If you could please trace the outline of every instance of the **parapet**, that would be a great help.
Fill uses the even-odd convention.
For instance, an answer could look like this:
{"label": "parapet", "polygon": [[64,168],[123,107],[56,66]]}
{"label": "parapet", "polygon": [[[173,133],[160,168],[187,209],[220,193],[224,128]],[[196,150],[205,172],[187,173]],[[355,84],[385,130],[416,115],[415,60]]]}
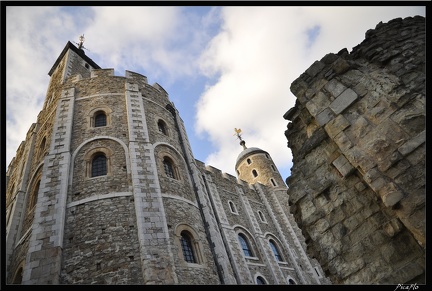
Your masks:
{"label": "parapet", "polygon": [[91,78],[97,77],[108,76],[114,76],[114,69],[110,68],[111,69],[96,69],[91,71]]}

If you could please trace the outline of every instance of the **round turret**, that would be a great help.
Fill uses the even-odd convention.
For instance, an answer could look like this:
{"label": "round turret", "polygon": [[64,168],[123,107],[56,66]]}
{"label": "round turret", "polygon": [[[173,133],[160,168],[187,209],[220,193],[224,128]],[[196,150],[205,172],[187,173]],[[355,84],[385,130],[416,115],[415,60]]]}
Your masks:
{"label": "round turret", "polygon": [[251,184],[257,183],[257,182],[270,187],[287,187],[283,180],[273,161],[268,152],[256,147],[247,148],[244,139],[243,141],[239,135],[240,140],[241,140],[239,144],[243,146],[243,150],[237,158],[235,168],[238,178],[247,182]]}

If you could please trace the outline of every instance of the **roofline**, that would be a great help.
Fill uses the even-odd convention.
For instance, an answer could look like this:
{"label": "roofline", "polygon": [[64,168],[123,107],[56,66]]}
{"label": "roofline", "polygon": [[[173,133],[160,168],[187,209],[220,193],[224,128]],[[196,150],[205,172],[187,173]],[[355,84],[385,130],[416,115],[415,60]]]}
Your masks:
{"label": "roofline", "polygon": [[74,46],[69,40],[61,53],[50,70],[48,74],[50,76],[51,76],[56,68],[57,67],[64,56],[69,49],[73,50],[76,53],[81,57],[94,68],[99,69],[101,69],[94,61],[87,56],[85,54],[83,50],[81,49],[79,49],[75,46]]}

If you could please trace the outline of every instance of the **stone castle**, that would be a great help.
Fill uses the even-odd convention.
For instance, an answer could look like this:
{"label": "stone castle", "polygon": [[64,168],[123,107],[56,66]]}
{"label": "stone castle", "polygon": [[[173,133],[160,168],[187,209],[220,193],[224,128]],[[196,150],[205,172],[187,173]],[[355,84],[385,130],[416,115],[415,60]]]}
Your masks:
{"label": "stone castle", "polygon": [[330,54],[315,63],[291,85],[291,90],[299,100],[283,117],[291,121],[285,134],[293,154],[292,175],[284,182],[268,153],[261,148],[247,147],[238,130],[241,147],[237,160],[233,161],[238,177],[231,176],[194,158],[180,114],[160,84],[149,85],[145,76],[127,70],[124,77],[114,76],[114,69],[102,69],[84,53],[81,47],[68,42],[49,72],[51,78],[43,107],[6,171],[6,284],[13,284],[274,284],[378,284],[423,283],[425,270],[425,45],[424,17],[393,20],[366,33],[366,40],[349,54],[344,50],[337,54]]}
{"label": "stone castle", "polygon": [[14,284],[252,284],[329,284],[318,262],[306,255],[305,241],[288,207],[287,187],[268,152],[255,147],[247,147],[238,130],[237,134],[243,147],[234,163],[238,178],[224,173],[195,159],[180,114],[168,97],[167,93],[159,84],[149,85],[145,76],[127,70],[124,77],[114,76],[114,69],[102,69],[84,53],[81,42],[78,47],[68,42],[50,71],[50,82],[43,107],[8,168],[6,206],[7,217],[6,244],[7,284]]}

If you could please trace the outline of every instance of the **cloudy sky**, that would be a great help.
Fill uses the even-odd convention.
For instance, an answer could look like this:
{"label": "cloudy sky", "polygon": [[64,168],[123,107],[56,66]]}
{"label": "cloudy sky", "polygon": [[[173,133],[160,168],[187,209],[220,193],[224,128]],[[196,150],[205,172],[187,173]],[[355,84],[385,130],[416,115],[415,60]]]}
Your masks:
{"label": "cloudy sky", "polygon": [[290,91],[290,85],[297,78],[315,61],[330,53],[336,53],[344,48],[350,50],[363,41],[367,30],[374,29],[379,22],[387,22],[394,18],[420,15],[425,16],[425,6],[322,6],[318,7],[300,6],[253,6],[247,7],[225,6],[174,6],[170,7],[146,6],[129,7],[51,6],[26,7],[22,6],[7,6],[6,14],[6,169],[14,155],[19,145],[23,141],[31,124],[35,122],[42,107],[49,82],[48,72],[68,41],[77,42],[80,35],[84,34],[86,54],[101,67],[115,69],[115,75],[124,76],[126,69],[147,76],[150,84],[159,83],[168,93],[184,122],[195,158],[224,172],[236,176],[234,167],[236,159],[242,149],[234,134],[234,128],[240,128],[247,147],[259,147],[269,152],[284,179],[289,176],[292,165],[292,157],[284,132],[288,123],[283,117],[284,113],[295,105],[295,97]]}

